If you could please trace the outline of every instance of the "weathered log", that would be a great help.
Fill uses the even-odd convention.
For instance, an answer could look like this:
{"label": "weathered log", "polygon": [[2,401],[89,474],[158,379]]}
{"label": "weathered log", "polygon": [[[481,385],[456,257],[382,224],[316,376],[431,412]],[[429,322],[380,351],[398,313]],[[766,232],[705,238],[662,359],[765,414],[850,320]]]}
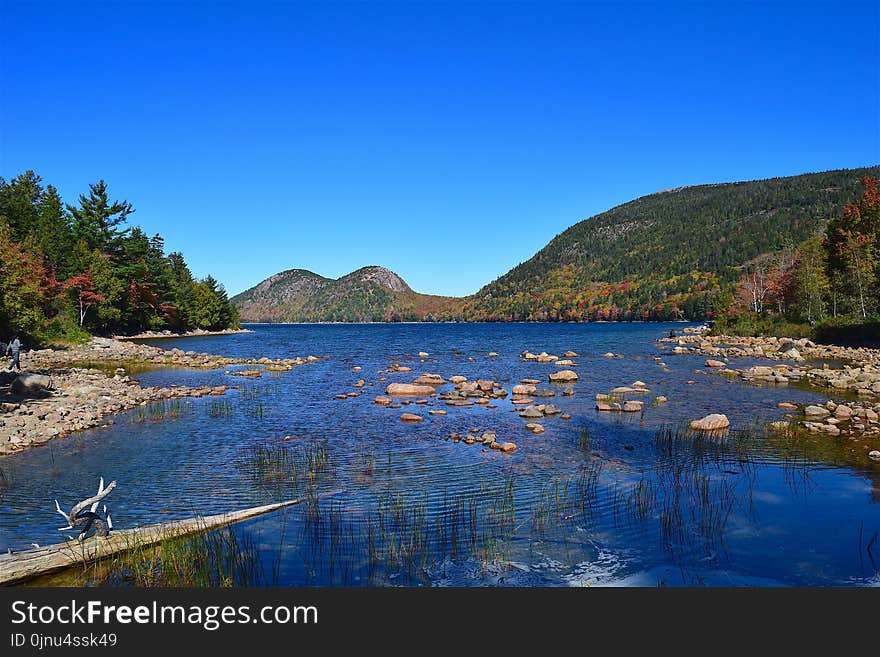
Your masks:
{"label": "weathered log", "polygon": [[[96,536],[81,541],[73,540],[64,543],[40,547],[10,554],[0,554],[0,586],[21,583],[39,576],[86,564],[139,547],[153,545],[167,539],[200,533],[301,503],[304,499],[295,499],[282,502],[214,515],[160,523],[126,530],[116,530],[106,537]],[[337,494],[342,491],[333,491],[317,496],[323,497]]]}

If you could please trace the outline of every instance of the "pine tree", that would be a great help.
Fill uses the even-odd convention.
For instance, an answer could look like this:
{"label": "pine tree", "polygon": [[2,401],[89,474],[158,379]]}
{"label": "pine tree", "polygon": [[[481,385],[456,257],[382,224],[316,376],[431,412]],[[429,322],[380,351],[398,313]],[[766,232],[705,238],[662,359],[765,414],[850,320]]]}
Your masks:
{"label": "pine tree", "polygon": [[97,248],[104,253],[115,253],[119,240],[128,230],[119,227],[126,222],[129,215],[135,211],[132,205],[126,201],[115,201],[111,203],[108,199],[107,185],[104,180],[91,184],[89,195],[79,195],[79,207],[67,206],[72,218],[72,226],[75,238],[85,240],[90,248]]}

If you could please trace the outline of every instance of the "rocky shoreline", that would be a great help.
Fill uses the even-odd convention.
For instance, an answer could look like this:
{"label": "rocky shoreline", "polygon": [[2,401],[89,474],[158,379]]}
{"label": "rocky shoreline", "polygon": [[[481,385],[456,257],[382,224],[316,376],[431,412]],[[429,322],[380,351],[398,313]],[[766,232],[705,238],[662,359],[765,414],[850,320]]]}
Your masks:
{"label": "rocky shoreline", "polygon": [[164,400],[220,395],[238,386],[172,386],[167,388],[142,386],[127,374],[127,368],[138,369],[149,366],[212,369],[245,364],[271,371],[291,371],[294,367],[319,360],[316,356],[291,359],[240,359],[176,349],[165,350],[152,346],[105,338],[93,338],[89,343],[63,350],[47,349],[22,353],[21,364],[26,373],[22,376],[8,372],[0,373],[0,455],[8,455],[84,429],[112,424],[114,420],[108,418],[117,413]]}
{"label": "rocky shoreline", "polygon": [[219,336],[239,334],[253,333],[254,331],[250,329],[226,329],[213,331],[198,329],[182,333],[175,333],[169,330],[157,331],[148,331],[133,335],[115,336],[114,340],[160,339],[198,337]]}
{"label": "rocky shoreline", "polygon": [[[783,420],[770,424],[775,430],[788,431],[802,428],[812,433],[824,433],[835,436],[880,437],[880,349],[854,348],[815,344],[811,340],[770,337],[752,337],[687,335],[660,340],[660,349],[672,354],[687,354],[709,356],[700,372],[717,374],[755,384],[785,385],[798,383],[821,389],[837,399],[830,399],[823,405],[800,405],[784,402],[779,406],[788,412]],[[770,366],[765,365],[737,368],[728,362],[739,358],[763,358],[785,362]],[[868,455],[875,460],[880,460],[880,451],[872,449]],[[828,361],[839,366],[833,368]]]}

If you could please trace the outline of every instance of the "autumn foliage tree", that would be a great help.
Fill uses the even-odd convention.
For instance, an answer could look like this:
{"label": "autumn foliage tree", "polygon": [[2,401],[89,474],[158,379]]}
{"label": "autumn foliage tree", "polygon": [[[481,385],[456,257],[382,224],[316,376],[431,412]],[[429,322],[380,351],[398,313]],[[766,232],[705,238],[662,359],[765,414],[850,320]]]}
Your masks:
{"label": "autumn foliage tree", "polygon": [[78,306],[79,312],[79,326],[83,326],[84,320],[88,309],[105,302],[105,297],[95,291],[95,286],[92,279],[92,275],[91,270],[87,272],[73,276],[65,282],[64,287],[73,294],[74,300]]}
{"label": "autumn foliage tree", "polygon": [[8,181],[0,177],[0,338],[18,332],[33,344],[45,337],[84,337],[82,329],[105,334],[140,332],[149,329],[189,330],[203,324],[195,301],[197,284],[210,283],[198,292],[200,300],[217,311],[212,314],[212,327],[221,328],[237,325],[237,317],[221,286],[210,277],[201,282],[193,277],[179,252],[166,255],[162,236],[149,237],[138,227],[127,223],[135,208],[126,200],[113,200],[104,181],[90,185],[88,193],[80,196],[77,205],[65,205],[54,186],[44,186],[42,179],[31,170]]}

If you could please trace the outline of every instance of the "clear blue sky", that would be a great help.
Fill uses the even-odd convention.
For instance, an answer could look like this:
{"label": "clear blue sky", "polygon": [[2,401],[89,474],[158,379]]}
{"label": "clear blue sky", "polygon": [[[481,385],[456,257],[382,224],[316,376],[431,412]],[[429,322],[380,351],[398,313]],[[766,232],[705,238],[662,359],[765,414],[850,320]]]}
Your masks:
{"label": "clear blue sky", "polygon": [[679,185],[759,178],[878,163],[878,2],[702,3],[332,3],[1,2],[0,175],[7,178],[32,168],[71,201],[97,179],[106,178],[113,196],[130,200],[137,209],[132,221],[164,236],[170,250],[182,250],[197,275],[214,274],[234,294],[280,270],[297,267],[336,277],[370,263],[395,269],[419,292],[469,294],[527,258],[570,224],[638,196]]}

